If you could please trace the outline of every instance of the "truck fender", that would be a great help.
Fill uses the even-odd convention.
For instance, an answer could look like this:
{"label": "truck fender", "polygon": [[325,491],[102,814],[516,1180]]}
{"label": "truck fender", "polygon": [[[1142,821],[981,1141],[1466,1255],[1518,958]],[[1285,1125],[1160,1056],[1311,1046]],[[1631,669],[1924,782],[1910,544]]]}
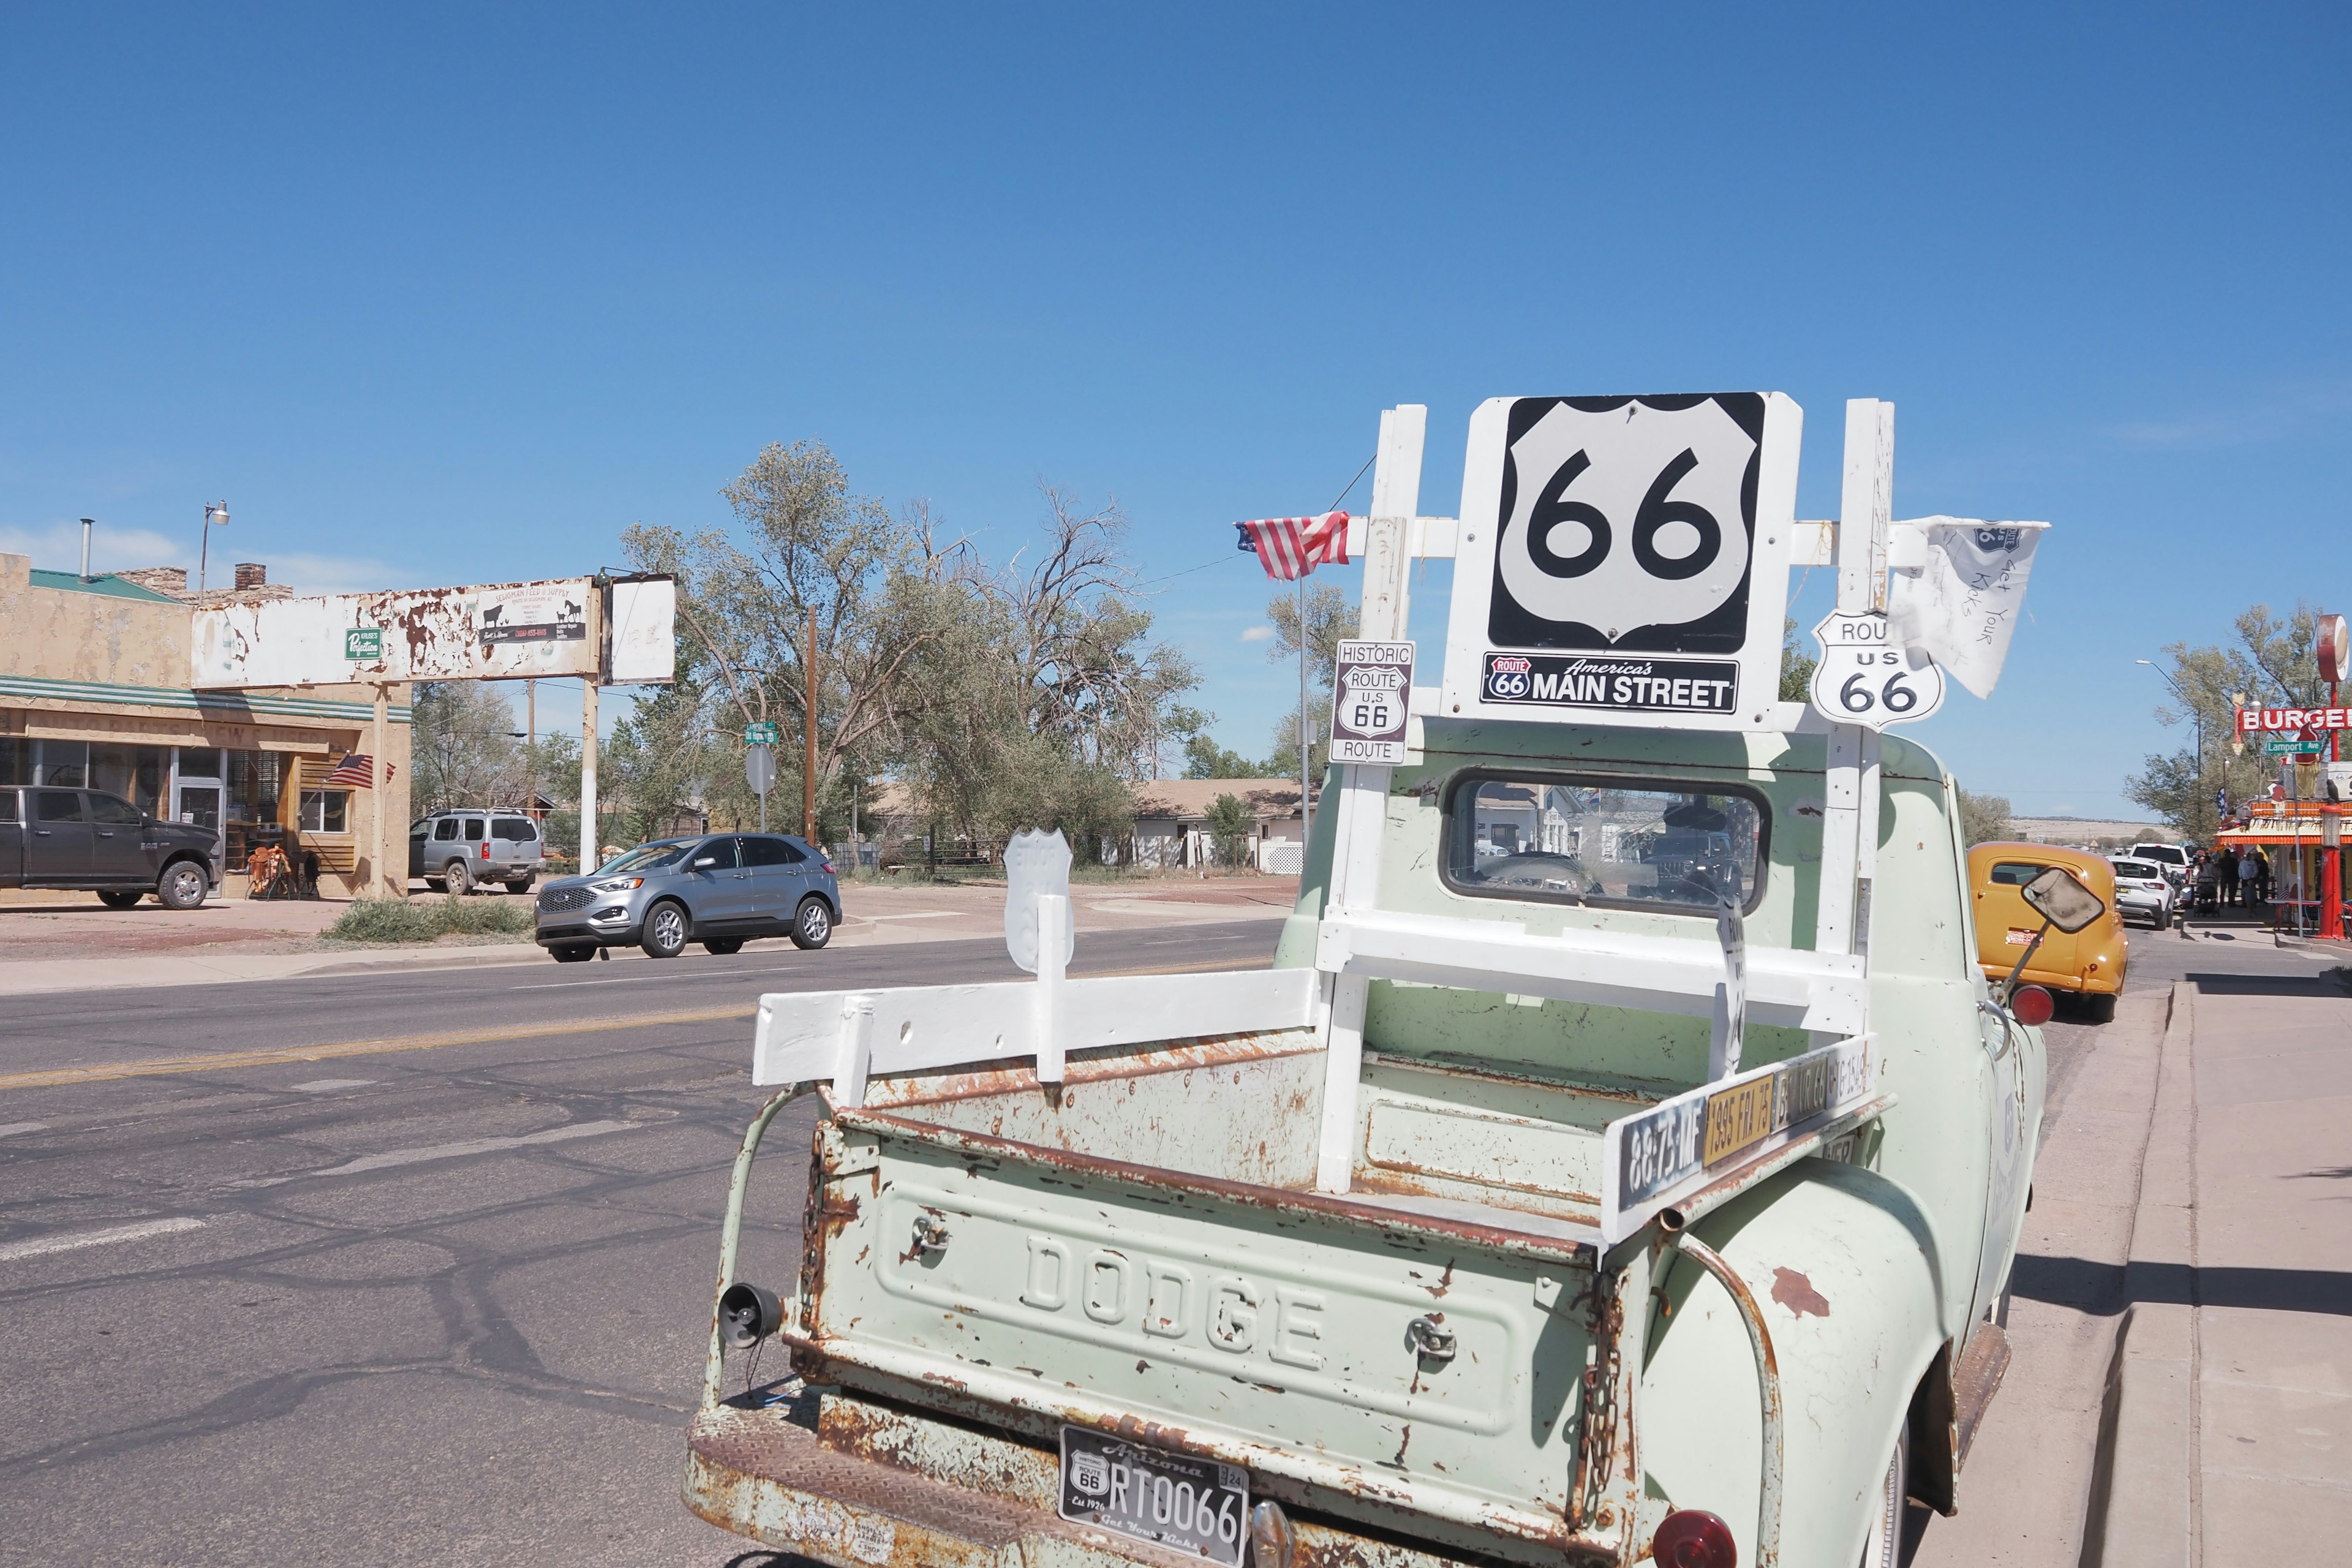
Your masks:
{"label": "truck fender", "polygon": [[[1781,1382],[1782,1438],[1781,1563],[1846,1565],[1859,1558],[1895,1443],[1948,1337],[1941,1321],[1938,1252],[1926,1217],[1898,1185],[1861,1167],[1811,1158],[1691,1225],[1738,1275],[1761,1310]],[[1699,1264],[1663,1244],[1652,1295],[1636,1420],[1640,1460],[1654,1508],[1704,1508],[1727,1521],[1739,1543],[1739,1562],[1754,1563],[1762,1471],[1761,1399],[1755,1360],[1738,1303]]]}

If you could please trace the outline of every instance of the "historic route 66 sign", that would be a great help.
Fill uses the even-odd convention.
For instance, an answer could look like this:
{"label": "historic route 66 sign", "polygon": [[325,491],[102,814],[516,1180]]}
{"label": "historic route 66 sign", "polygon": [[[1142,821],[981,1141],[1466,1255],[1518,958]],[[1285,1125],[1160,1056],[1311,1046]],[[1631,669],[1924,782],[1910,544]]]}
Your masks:
{"label": "historic route 66 sign", "polygon": [[1912,655],[1888,641],[1888,618],[1884,613],[1832,613],[1813,629],[1822,651],[1810,683],[1811,704],[1832,721],[1883,731],[1887,725],[1927,718],[1940,708],[1946,691],[1943,672],[1922,653],[1918,668],[1912,666]]}
{"label": "historic route 66 sign", "polygon": [[1443,703],[1444,714],[1706,729],[1760,728],[1775,704],[1802,411],[1781,394],[1718,394],[1643,397],[1493,399],[1472,418],[1460,522]]}
{"label": "historic route 66 sign", "polygon": [[1406,760],[1406,731],[1414,654],[1413,643],[1343,640],[1338,645],[1330,758],[1335,763],[1398,765]]}

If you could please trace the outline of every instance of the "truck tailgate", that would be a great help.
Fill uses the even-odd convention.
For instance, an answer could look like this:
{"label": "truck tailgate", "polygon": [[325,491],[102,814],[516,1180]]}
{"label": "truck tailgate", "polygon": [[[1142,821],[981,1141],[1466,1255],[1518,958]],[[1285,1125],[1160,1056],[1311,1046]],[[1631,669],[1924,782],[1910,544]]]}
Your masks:
{"label": "truck tailgate", "polygon": [[1220,1458],[1323,1489],[1534,1540],[1560,1540],[1577,1458],[1579,1398],[1587,1360],[1593,1233],[1567,1221],[1439,1202],[1436,1214],[1133,1166],[866,1111],[843,1110],[821,1130],[798,1327],[810,1375],[888,1393],[920,1387],[945,1409],[1022,1412],[1037,1437],[1065,1420]]}

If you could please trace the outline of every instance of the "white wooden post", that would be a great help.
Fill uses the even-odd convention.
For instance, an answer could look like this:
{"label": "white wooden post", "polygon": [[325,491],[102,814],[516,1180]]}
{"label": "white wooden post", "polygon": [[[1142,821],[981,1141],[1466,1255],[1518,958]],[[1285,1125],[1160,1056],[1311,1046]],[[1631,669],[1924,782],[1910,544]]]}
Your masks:
{"label": "white wooden post", "polygon": [[875,1013],[875,999],[869,994],[850,994],[842,999],[837,1053],[833,1074],[835,1104],[855,1108],[862,1105],[872,1057],[872,1029]]}
{"label": "white wooden post", "polygon": [[[1833,724],[1830,732],[1816,948],[1822,952],[1867,954],[1868,924],[1879,816],[1879,734],[1862,726]],[[1848,401],[1841,510],[1837,533],[1838,608],[1842,613],[1863,614],[1885,608],[1885,564],[1890,530],[1894,405],[1877,399]]]}
{"label": "white wooden post", "polygon": [[[1383,412],[1364,554],[1365,573],[1358,638],[1391,642],[1406,637],[1409,623],[1410,535],[1415,516],[1426,426],[1426,406],[1408,405]],[[1323,1114],[1318,1143],[1317,1186],[1327,1193],[1345,1193],[1350,1183],[1368,981],[1360,976],[1342,976],[1333,983],[1327,1031],[1328,1048]],[[1334,849],[1326,907],[1333,910],[1373,909],[1377,901],[1380,861],[1391,768],[1351,763],[1343,770],[1333,834]]]}
{"label": "white wooden post", "polygon": [[596,820],[597,809],[597,679],[593,674],[583,679],[583,694],[580,803],[581,875],[597,870],[600,861]]}
{"label": "white wooden post", "polygon": [[1060,1084],[1065,1077],[1065,1046],[1061,1020],[1066,977],[1066,955],[1071,916],[1069,898],[1056,894],[1041,894],[1036,898],[1037,957],[1035,994],[1037,1042],[1036,1072],[1041,1083]]}

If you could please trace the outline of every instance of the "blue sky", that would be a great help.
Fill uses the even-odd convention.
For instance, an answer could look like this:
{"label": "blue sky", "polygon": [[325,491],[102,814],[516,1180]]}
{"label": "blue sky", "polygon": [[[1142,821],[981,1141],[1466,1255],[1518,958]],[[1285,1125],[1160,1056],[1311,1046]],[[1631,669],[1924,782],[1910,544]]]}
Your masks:
{"label": "blue sky", "polygon": [[1454,510],[1468,412],[1492,395],[1779,388],[1808,411],[1801,513],[1834,514],[1843,399],[1896,401],[1896,513],[2053,519],[2005,681],[1989,703],[1960,693],[1919,731],[1963,780],[2035,812],[2117,812],[2122,774],[2173,737],[2149,717],[2161,689],[2131,661],[2174,639],[2217,640],[2246,603],[2352,608],[2347,536],[2347,20],[2341,7],[1672,7],[694,8],[15,7],[0,58],[0,546],[69,566],[76,517],[100,518],[103,564],[194,560],[202,502],[226,496],[236,518],[218,549],[311,591],[563,575],[613,561],[628,523],[721,521],[718,489],[768,440],[827,439],[864,491],[932,505],[1005,555],[1029,536],[1041,478],[1126,506],[1139,574],[1160,583],[1160,628],[1199,663],[1222,741],[1258,754],[1296,687],[1256,641],[1267,584],[1231,545],[1231,519],[1322,508],[1370,452],[1380,407],[1412,400],[1432,408],[1423,510]]}

